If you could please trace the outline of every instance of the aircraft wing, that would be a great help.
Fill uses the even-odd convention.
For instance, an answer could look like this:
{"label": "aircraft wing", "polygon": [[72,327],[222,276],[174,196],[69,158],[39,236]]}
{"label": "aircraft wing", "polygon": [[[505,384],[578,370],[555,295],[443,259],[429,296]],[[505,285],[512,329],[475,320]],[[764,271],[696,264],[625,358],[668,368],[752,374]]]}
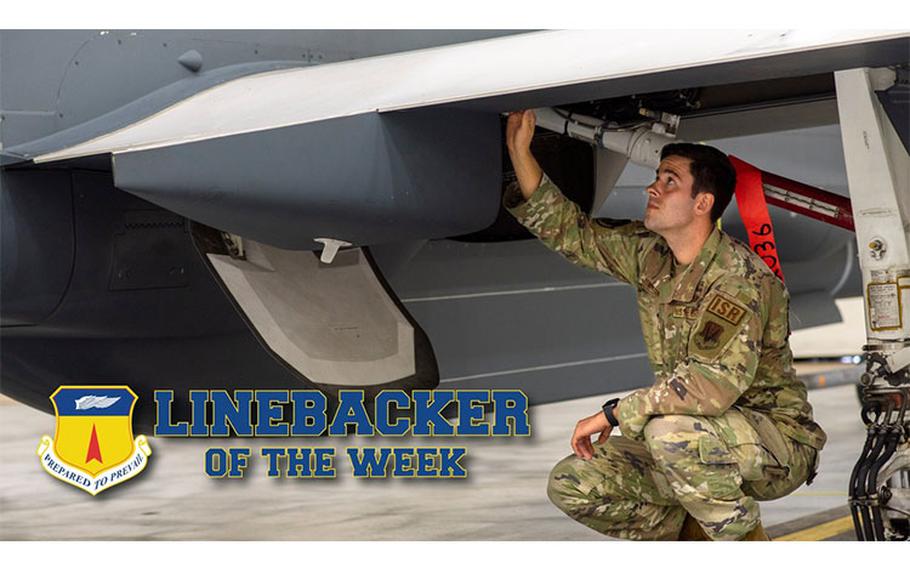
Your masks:
{"label": "aircraft wing", "polygon": [[26,160],[41,165],[110,155],[115,186],[202,223],[272,245],[294,249],[318,249],[317,238],[332,238],[359,245],[466,234],[491,225],[497,213],[502,171],[499,113],[520,108],[569,104],[645,92],[814,74],[863,65],[882,65],[906,59],[910,37],[907,32],[824,31],[544,31],[361,59],[303,67],[280,63],[203,72],[96,119],[36,141],[5,149],[5,162]]}

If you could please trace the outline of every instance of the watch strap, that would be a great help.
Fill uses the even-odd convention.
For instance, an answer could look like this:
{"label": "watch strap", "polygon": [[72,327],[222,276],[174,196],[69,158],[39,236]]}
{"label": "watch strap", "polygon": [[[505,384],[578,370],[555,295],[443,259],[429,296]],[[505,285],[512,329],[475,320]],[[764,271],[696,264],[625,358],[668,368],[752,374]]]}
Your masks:
{"label": "watch strap", "polygon": [[620,425],[614,414],[614,410],[620,399],[615,397],[614,399],[608,400],[602,407],[603,412],[607,420],[611,427],[616,427]]}

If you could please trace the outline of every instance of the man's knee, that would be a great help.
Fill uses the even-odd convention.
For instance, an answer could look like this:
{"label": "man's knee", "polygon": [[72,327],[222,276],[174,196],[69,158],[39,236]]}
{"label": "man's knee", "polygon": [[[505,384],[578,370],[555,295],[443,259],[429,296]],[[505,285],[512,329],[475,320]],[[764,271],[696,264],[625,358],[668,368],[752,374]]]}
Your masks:
{"label": "man's knee", "polygon": [[711,538],[715,540],[731,540],[740,538],[751,530],[759,518],[758,506],[752,498],[744,495],[741,486],[743,481],[736,458],[718,432],[716,427],[701,416],[665,415],[652,418],[645,427],[644,434],[646,444],[660,470],[667,478],[677,498],[690,514],[696,518]]}
{"label": "man's knee", "polygon": [[695,417],[684,415],[662,415],[652,417],[645,426],[643,433],[645,442],[653,456],[656,450],[659,454],[669,448],[675,450],[682,450],[709,430]]}
{"label": "man's knee", "polygon": [[547,487],[547,494],[552,503],[565,513],[570,514],[577,507],[580,500],[584,499],[583,484],[574,463],[580,460],[576,456],[570,455],[558,462],[552,469],[549,475]]}
{"label": "man's knee", "polygon": [[644,430],[645,441],[658,468],[667,478],[672,489],[679,499],[709,502],[713,500],[725,501],[738,499],[743,496],[741,486],[743,481],[736,458],[711,425],[698,416],[665,415],[650,419]]}

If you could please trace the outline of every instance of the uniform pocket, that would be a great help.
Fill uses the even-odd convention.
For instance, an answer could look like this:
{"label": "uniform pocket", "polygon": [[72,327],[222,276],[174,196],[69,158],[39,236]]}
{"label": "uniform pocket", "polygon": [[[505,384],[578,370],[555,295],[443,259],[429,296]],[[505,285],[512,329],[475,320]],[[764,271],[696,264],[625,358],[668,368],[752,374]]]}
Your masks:
{"label": "uniform pocket", "polygon": [[760,438],[762,445],[768,450],[775,460],[777,468],[788,469],[791,464],[791,444],[778,429],[771,418],[762,413],[743,408],[741,411],[745,418],[752,424]]}
{"label": "uniform pocket", "polygon": [[781,467],[781,463],[766,446],[762,437],[752,423],[737,408],[731,408],[721,416],[711,420],[719,437],[716,442],[725,445],[727,455],[737,464],[743,479],[751,481],[762,479],[778,470],[785,474]]}
{"label": "uniform pocket", "polygon": [[770,466],[765,468],[766,475],[763,479],[755,480],[743,485],[744,492],[759,500],[771,500],[780,498],[791,493],[797,489],[806,481],[817,455],[816,449],[810,447],[795,444],[790,451],[790,462],[787,467],[776,467]]}
{"label": "uniform pocket", "polygon": [[[774,457],[760,444],[744,443],[728,447],[723,441],[707,436],[700,439],[698,444],[699,458],[702,463],[712,465],[724,465],[735,466],[739,472],[743,480],[754,481],[766,478],[773,469],[780,469],[775,467]],[[784,476],[786,472],[781,472]]]}
{"label": "uniform pocket", "polygon": [[734,464],[738,463],[736,458],[724,442],[712,436],[702,436],[698,441],[698,445],[699,457],[702,463],[715,465],[726,464]]}

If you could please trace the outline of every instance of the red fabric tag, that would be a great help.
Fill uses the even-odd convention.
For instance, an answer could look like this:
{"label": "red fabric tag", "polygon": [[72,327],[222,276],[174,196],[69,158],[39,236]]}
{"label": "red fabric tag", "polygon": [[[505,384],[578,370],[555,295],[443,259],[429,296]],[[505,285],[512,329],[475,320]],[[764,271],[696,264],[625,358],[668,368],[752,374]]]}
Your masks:
{"label": "red fabric tag", "polygon": [[762,181],[762,172],[753,166],[731,155],[729,158],[736,171],[737,181],[735,189],[735,194],[738,208],[749,238],[749,244],[753,251],[761,257],[772,271],[783,281],[784,277],[781,269],[772,225],[764,193]]}

